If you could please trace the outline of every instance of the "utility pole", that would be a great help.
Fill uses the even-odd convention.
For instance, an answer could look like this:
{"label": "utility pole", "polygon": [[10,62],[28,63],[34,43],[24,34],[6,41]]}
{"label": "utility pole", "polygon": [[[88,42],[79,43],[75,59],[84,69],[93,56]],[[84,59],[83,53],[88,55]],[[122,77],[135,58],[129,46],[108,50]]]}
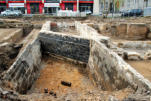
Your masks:
{"label": "utility pole", "polygon": [[114,8],[114,0],[112,0],[112,16],[113,18]]}
{"label": "utility pole", "polygon": [[77,14],[79,11],[79,0],[77,0]]}
{"label": "utility pole", "polygon": [[24,0],[25,12],[26,15],[27,13],[27,7],[26,0]]}

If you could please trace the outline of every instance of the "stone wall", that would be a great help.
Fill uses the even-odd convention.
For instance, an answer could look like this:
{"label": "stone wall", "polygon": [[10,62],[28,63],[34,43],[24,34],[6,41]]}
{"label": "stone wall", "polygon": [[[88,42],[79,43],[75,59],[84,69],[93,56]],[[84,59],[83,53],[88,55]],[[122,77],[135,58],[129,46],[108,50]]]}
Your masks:
{"label": "stone wall", "polygon": [[90,55],[88,64],[94,81],[97,85],[102,87],[102,89],[107,90],[112,90],[121,89],[130,86],[136,90],[142,89],[146,91],[146,90],[150,90],[151,92],[151,83],[140,74],[134,69],[129,65],[120,57],[114,52],[113,51],[108,49],[105,45],[96,40],[91,42]]}
{"label": "stone wall", "polygon": [[8,82],[11,82],[12,88],[13,89],[19,92],[20,93],[26,93],[29,88],[30,90],[30,88],[36,79],[37,78],[41,65],[40,67],[41,61],[41,53],[40,49],[41,51],[40,42],[37,40],[35,40],[27,46],[18,57],[16,61],[14,63],[6,73],[4,76],[4,78],[6,85],[10,86],[10,83]]}
{"label": "stone wall", "polygon": [[114,33],[110,33],[113,35],[117,37],[118,37],[131,40],[137,40],[144,39],[148,38],[149,30],[148,26],[146,24],[142,23],[121,23],[117,25],[112,27],[111,25],[113,31],[114,28],[115,32]]}
{"label": "stone wall", "polygon": [[89,54],[89,40],[87,39],[81,38],[77,36],[71,36],[63,34],[56,33],[54,32],[49,31],[47,32],[42,32],[39,34],[39,38],[41,42],[42,46],[42,49],[44,53],[48,53],[57,55],[65,57],[79,61],[87,63],[88,62]]}
{"label": "stone wall", "polygon": [[144,50],[147,49],[151,49],[151,41],[126,41],[124,42],[115,42],[116,45],[121,48],[134,49]]}
{"label": "stone wall", "polygon": [[50,23],[52,22],[48,21],[42,26],[41,32],[42,31],[50,31],[51,28]]}
{"label": "stone wall", "polygon": [[90,70],[91,75],[93,79],[92,79],[97,86],[101,86],[102,89],[107,90],[113,90],[125,88],[129,86],[130,86],[136,90],[142,89],[149,90],[151,91],[151,83],[140,74],[128,64],[112,50],[110,50],[111,44],[113,44],[110,40],[110,38],[99,35],[97,31],[91,27],[86,24],[83,24],[79,22],[76,22],[75,25],[78,32],[79,30],[79,32],[82,37],[86,37],[91,40],[90,43],[90,54],[88,64],[88,66]]}
{"label": "stone wall", "polygon": [[78,32],[79,32],[81,37],[84,37],[89,39],[96,38],[99,36],[96,30],[86,24],[83,24],[77,21],[75,23],[75,27]]}
{"label": "stone wall", "polygon": [[98,40],[102,43],[104,43],[108,48],[109,44],[111,44],[110,40],[111,41],[109,37],[103,36],[98,33],[95,29],[91,27],[86,24],[83,24],[77,21],[75,23],[75,27],[78,33],[79,32],[80,33],[80,37],[85,38],[87,38],[91,40]]}

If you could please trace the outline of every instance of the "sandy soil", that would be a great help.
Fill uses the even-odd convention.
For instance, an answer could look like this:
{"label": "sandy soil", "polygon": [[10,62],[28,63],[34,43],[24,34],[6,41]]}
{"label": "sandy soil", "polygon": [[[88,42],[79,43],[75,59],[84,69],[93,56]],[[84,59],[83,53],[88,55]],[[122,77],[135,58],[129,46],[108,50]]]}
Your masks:
{"label": "sandy soil", "polygon": [[4,39],[3,38],[7,37],[9,35],[17,30],[17,28],[0,28],[0,41]]}
{"label": "sandy soil", "polygon": [[148,60],[144,61],[126,61],[134,68],[146,78],[151,81],[151,60]]}
{"label": "sandy soil", "polygon": [[74,27],[69,27],[71,28],[66,29],[68,28],[61,28],[60,27],[59,32],[66,34],[73,35],[80,35],[79,32],[78,33]]}
{"label": "sandy soil", "polygon": [[[108,97],[111,95],[121,100],[122,99],[129,95],[129,94],[133,92],[130,88],[126,88],[121,90],[111,92],[107,91],[103,91],[94,86],[89,79],[86,72],[85,73],[85,69],[80,69],[84,67],[82,66],[73,64],[69,62],[52,58],[51,59],[45,60],[44,67],[41,71],[39,78],[37,80],[30,91],[29,91],[27,95],[21,97],[28,99],[30,100],[28,101],[65,101],[69,99],[69,100],[74,101],[88,100],[95,101],[107,101]],[[56,93],[56,97],[53,96],[48,93],[49,94],[45,94],[44,91],[45,88],[48,88],[48,91],[54,91],[52,92]],[[72,83],[71,87],[65,86],[61,84],[61,81],[65,81],[70,82]]]}
{"label": "sandy soil", "polygon": [[[85,68],[71,63],[70,63],[59,60],[56,60],[52,59],[48,61],[44,68],[41,72],[41,74],[37,81],[36,80],[35,87],[35,91],[36,89],[40,90],[41,94],[44,90],[44,88],[48,88],[49,90],[58,91],[60,93],[67,93],[69,89],[70,90],[78,92],[80,92],[86,89],[87,89],[91,90],[95,88],[91,83],[87,76],[81,73],[82,69],[80,71],[80,68]],[[65,81],[73,83],[71,87],[66,87],[68,86],[61,85],[61,81]]]}

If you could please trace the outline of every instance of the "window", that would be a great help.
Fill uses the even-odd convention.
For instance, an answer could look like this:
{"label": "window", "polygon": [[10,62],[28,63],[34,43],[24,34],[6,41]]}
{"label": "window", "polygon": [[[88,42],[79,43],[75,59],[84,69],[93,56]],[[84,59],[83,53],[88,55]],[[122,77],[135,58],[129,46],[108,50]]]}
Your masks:
{"label": "window", "polygon": [[46,2],[59,2],[61,0],[46,0]]}

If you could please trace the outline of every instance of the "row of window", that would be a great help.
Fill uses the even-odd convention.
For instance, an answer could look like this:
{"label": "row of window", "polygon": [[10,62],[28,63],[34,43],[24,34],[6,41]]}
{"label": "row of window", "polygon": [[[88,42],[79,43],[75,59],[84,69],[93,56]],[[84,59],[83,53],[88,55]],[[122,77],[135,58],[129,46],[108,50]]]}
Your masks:
{"label": "row of window", "polygon": [[[60,2],[60,0],[46,0],[46,2]],[[10,1],[25,1],[23,0],[7,0]],[[25,0],[28,1],[42,1],[40,0]],[[76,0],[61,0],[64,1],[78,1]],[[92,0],[79,0],[82,1],[94,1]],[[0,0],[1,1],[7,1],[5,0]]]}
{"label": "row of window", "polygon": [[[59,0],[45,0],[47,3],[47,1],[50,2],[59,2]],[[23,0],[7,0],[10,1],[25,1]],[[43,1],[41,0],[25,0],[28,1]],[[0,0],[1,1],[7,1],[5,0]]]}
{"label": "row of window", "polygon": [[[76,0],[61,0],[64,1],[78,1]],[[92,0],[78,0],[81,1],[94,1]]]}

